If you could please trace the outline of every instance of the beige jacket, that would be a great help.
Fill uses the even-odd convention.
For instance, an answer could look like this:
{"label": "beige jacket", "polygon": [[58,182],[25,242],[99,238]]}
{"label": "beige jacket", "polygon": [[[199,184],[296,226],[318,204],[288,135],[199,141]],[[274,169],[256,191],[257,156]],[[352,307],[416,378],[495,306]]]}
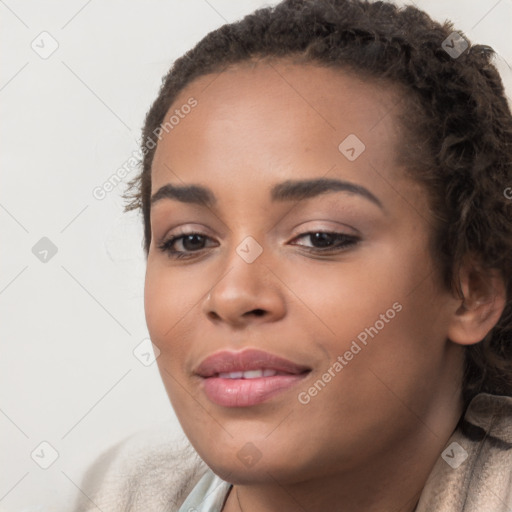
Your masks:
{"label": "beige jacket", "polygon": [[[512,512],[512,397],[497,396],[483,393],[476,396],[467,409],[463,423],[453,434],[428,478],[415,512]],[[180,446],[167,434],[153,431],[135,435],[112,448],[101,456],[89,469],[82,484],[74,512],[176,512],[192,489],[208,468],[186,441],[182,441]]]}

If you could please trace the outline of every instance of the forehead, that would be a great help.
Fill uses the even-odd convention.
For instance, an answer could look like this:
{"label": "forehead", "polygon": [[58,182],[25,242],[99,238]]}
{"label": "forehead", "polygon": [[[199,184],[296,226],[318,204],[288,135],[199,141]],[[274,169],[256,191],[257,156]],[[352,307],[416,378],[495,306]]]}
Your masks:
{"label": "forehead", "polygon": [[[398,127],[392,112],[401,99],[397,90],[338,69],[280,61],[247,63],[231,67],[220,73],[201,76],[182,90],[166,115],[165,120],[179,114],[180,120],[168,133],[164,133],[156,149],[152,172],[153,191],[164,183],[180,178],[186,181],[210,181],[218,184],[241,172],[247,173],[248,178],[260,175],[265,170],[272,170],[276,180],[293,168],[296,177],[307,177],[313,168],[319,173],[327,173],[332,166],[357,167],[348,165],[348,161],[340,152],[339,145],[345,140],[361,142],[365,155],[363,160],[377,162],[380,167],[392,165],[396,155],[398,138]],[[193,109],[180,109],[192,99],[198,103]],[[168,170],[174,170],[175,178]]]}

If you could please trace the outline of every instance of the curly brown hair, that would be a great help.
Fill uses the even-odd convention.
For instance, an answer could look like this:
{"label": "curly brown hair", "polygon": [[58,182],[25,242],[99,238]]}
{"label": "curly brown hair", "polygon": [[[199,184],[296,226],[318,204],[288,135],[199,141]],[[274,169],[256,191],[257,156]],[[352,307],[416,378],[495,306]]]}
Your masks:
{"label": "curly brown hair", "polygon": [[[144,249],[147,257],[151,241],[150,211],[151,171],[158,130],[178,94],[197,77],[224,71],[227,67],[250,61],[291,58],[300,63],[327,66],[356,73],[366,78],[390,83],[401,90],[406,101],[394,114],[407,137],[399,155],[413,178],[423,184],[429,196],[433,222],[432,254],[444,283],[461,296],[457,276],[462,260],[469,255],[476,255],[482,269],[498,269],[505,282],[508,301],[499,321],[490,333],[477,344],[466,347],[465,370],[462,394],[465,406],[479,391],[512,396],[512,200],[506,192],[512,183],[512,117],[498,71],[492,63],[494,52],[489,46],[471,45],[463,33],[455,32],[451,22],[437,23],[420,10],[411,6],[401,8],[383,1],[349,0],[285,0],[275,6],[262,8],[236,22],[227,24],[208,34],[193,48],[175,62],[163,81],[158,95],[146,117],[141,146],[143,151],[142,170],[130,183],[126,195],[126,211],[141,209],[144,223]],[[459,41],[460,55],[448,52],[455,40]]]}

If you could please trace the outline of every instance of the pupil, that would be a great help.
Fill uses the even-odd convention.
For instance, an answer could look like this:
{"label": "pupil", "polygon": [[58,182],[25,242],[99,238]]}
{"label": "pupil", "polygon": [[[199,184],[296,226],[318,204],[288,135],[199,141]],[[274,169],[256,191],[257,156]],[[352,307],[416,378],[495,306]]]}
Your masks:
{"label": "pupil", "polygon": [[330,246],[333,242],[332,237],[330,234],[326,233],[316,233],[313,235],[314,241],[315,243],[319,243],[319,246],[322,247]]}
{"label": "pupil", "polygon": [[183,240],[183,244],[186,250],[191,250],[195,249],[202,248],[201,245],[203,242],[202,237],[203,236],[194,234],[195,235],[187,235]]}

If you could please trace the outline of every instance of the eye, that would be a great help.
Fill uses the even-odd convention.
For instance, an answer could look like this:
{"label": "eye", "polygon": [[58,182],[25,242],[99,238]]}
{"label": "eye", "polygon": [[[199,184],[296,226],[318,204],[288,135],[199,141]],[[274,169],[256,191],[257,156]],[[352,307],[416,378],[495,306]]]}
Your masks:
{"label": "eye", "polygon": [[[356,244],[360,241],[358,237],[342,233],[317,231],[305,233],[295,238],[294,240],[308,238],[312,245],[292,244],[305,247],[308,251],[317,253],[338,252],[342,251]],[[192,257],[197,253],[207,248],[205,243],[212,238],[200,233],[193,232],[175,235],[158,245],[159,249],[170,257],[176,259]]]}
{"label": "eye", "polygon": [[[315,232],[304,233],[293,240],[298,240],[304,238],[308,238],[312,245],[303,247],[305,247],[312,252],[333,252],[343,250],[358,243],[361,240],[356,236],[335,232],[327,232],[317,231]],[[292,244],[295,245],[303,245],[301,244]]]}
{"label": "eye", "polygon": [[169,257],[176,258],[183,258],[190,257],[194,252],[198,252],[206,248],[205,244],[207,240],[211,240],[208,236],[196,232],[192,233],[186,233],[171,237],[160,244],[158,248],[162,251],[168,254]]}

